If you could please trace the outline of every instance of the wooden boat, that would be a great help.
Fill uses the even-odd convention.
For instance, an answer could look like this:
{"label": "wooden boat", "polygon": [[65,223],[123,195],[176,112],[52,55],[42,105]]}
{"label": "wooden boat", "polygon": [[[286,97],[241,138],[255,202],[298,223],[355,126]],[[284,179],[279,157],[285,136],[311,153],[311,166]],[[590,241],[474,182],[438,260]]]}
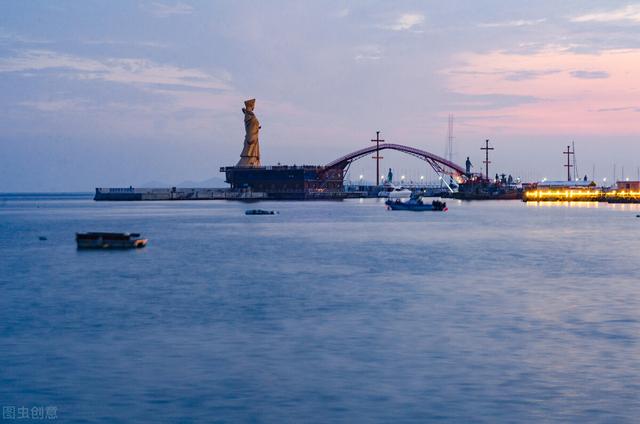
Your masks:
{"label": "wooden boat", "polygon": [[430,203],[423,203],[421,196],[414,196],[409,201],[405,202],[400,201],[399,199],[394,201],[390,200],[386,201],[385,203],[390,210],[423,211],[447,211],[448,209],[445,202],[435,200]]}
{"label": "wooden boat", "polygon": [[139,233],[121,233],[99,232],[89,232],[85,233],[76,233],[76,240],[78,249],[105,249],[109,248],[116,249],[121,249],[140,248],[145,247],[147,243],[147,239],[141,238]]}

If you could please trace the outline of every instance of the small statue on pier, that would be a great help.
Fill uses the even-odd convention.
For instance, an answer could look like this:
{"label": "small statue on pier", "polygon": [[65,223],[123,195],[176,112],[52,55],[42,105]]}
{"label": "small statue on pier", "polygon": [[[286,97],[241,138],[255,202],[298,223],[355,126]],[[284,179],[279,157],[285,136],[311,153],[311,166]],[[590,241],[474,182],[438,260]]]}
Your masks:
{"label": "small statue on pier", "polygon": [[261,127],[253,111],[255,106],[255,99],[251,99],[244,102],[245,106],[242,110],[244,114],[245,132],[244,147],[241,153],[241,158],[236,166],[241,167],[260,167],[260,156],[258,135]]}

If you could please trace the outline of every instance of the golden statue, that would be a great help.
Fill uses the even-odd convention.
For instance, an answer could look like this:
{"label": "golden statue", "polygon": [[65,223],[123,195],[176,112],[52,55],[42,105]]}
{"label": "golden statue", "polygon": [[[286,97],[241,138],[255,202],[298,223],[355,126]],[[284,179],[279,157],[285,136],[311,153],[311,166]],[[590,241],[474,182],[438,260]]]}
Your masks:
{"label": "golden statue", "polygon": [[261,127],[253,111],[255,106],[255,99],[251,99],[244,102],[245,106],[242,110],[244,114],[245,132],[244,147],[241,153],[241,158],[236,166],[241,167],[260,167],[260,156],[258,134]]}

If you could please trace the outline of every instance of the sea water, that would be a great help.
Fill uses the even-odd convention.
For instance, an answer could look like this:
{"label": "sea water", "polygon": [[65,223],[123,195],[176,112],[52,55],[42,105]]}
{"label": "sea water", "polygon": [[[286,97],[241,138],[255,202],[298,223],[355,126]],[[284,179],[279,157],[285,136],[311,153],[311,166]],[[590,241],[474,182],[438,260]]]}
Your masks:
{"label": "sea water", "polygon": [[[527,204],[516,201],[472,202],[449,201],[447,213],[388,211],[378,199],[335,202],[93,202],[89,196],[0,196],[0,399],[4,420],[39,419],[40,414],[60,422],[346,422],[637,422],[640,412],[640,239],[640,208],[630,205],[582,204]],[[139,232],[150,241],[145,249],[121,251],[77,251],[73,233],[86,231]],[[256,208],[279,210],[274,216],[246,216],[243,211]]]}

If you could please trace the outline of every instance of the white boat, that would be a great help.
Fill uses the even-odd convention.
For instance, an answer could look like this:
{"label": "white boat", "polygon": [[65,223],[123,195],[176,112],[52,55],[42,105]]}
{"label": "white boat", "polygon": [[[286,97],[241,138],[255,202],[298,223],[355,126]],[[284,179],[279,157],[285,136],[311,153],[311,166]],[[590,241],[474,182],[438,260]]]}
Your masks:
{"label": "white boat", "polygon": [[378,197],[384,198],[397,199],[403,199],[411,197],[412,191],[402,187],[397,187],[390,183],[385,183],[382,190],[378,193]]}
{"label": "white boat", "polygon": [[412,194],[412,191],[404,188],[399,188],[395,190],[391,192],[390,192],[388,197],[391,199],[401,199],[410,198]]}

